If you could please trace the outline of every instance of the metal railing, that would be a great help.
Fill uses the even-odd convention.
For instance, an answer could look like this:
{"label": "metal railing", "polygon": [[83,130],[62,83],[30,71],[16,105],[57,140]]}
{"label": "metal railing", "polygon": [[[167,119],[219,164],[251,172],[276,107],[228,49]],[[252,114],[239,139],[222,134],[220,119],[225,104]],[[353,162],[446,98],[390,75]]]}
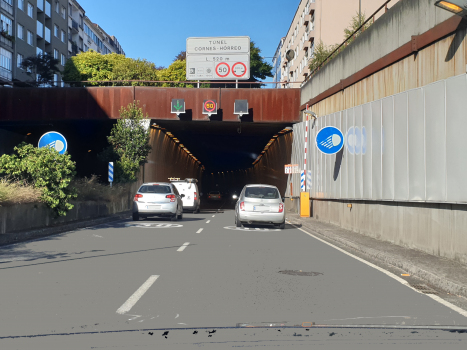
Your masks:
{"label": "metal railing", "polygon": [[10,40],[6,38],[1,34],[0,35],[0,43],[5,45],[10,48],[13,48],[13,42]]}
{"label": "metal railing", "polygon": [[2,78],[11,81],[12,79],[12,72],[9,70],[3,67],[0,67],[0,78]]}
{"label": "metal railing", "polygon": [[72,29],[77,30],[75,31],[79,31],[79,28],[78,30],[79,26],[77,21],[76,23],[76,21],[72,19]]}
{"label": "metal railing", "polygon": [[1,0],[0,3],[1,3],[0,5],[2,9],[3,9],[10,14],[13,15],[13,6],[3,0]]}
{"label": "metal railing", "polygon": [[394,0],[387,0],[371,15],[369,16],[367,20],[350,35],[333,51],[309,74],[302,84],[306,83],[311,77],[333,58],[333,56],[348,45],[349,45],[351,40],[355,39],[357,35],[361,30],[362,33],[365,29],[365,27],[370,21],[375,22],[375,16],[384,8],[386,13],[388,9],[387,4]]}

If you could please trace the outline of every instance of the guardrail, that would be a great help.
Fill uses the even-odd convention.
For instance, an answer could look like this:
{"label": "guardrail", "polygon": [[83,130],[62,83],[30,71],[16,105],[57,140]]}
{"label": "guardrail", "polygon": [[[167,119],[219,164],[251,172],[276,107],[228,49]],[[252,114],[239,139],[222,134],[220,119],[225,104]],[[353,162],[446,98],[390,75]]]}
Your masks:
{"label": "guardrail", "polygon": [[9,4],[3,0],[1,0],[1,5],[0,5],[2,9],[3,9],[10,14],[13,15],[13,6]]}

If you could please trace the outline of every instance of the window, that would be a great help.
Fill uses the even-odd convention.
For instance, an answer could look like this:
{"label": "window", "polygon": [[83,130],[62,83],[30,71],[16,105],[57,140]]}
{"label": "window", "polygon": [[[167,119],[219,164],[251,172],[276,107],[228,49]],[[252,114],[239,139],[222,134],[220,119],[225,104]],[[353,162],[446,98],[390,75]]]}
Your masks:
{"label": "window", "polygon": [[61,8],[61,16],[64,20],[66,17],[66,9],[63,5]]}
{"label": "window", "polygon": [[66,39],[66,35],[65,31],[62,30],[61,33],[61,41],[65,43]]}
{"label": "window", "polygon": [[245,197],[250,198],[259,198],[272,199],[276,199],[280,198],[278,191],[275,188],[271,187],[247,187],[245,191]]}
{"label": "window", "polygon": [[54,86],[58,86],[58,75],[56,74],[55,73],[53,77],[54,79]]}
{"label": "window", "polygon": [[1,25],[1,29],[6,32],[10,35],[12,34],[12,20],[2,14],[1,16],[0,14]]}
{"label": "window", "polygon": [[84,50],[85,52],[89,50],[89,48],[85,43],[84,45]]}
{"label": "window", "polygon": [[34,6],[32,4],[28,3],[27,13],[29,17],[33,18],[34,16]]}
{"label": "window", "polygon": [[20,68],[24,58],[23,55],[19,54],[17,54],[17,67]]}
{"label": "window", "polygon": [[73,8],[72,4],[69,4],[69,9],[68,10],[70,18],[71,17],[72,17],[73,12]]}
{"label": "window", "polygon": [[18,0],[18,8],[23,11],[24,11],[24,0]]}
{"label": "window", "polygon": [[159,185],[144,185],[143,187],[142,185],[138,191],[138,192],[143,193],[151,193],[168,194],[172,193],[171,189],[169,186]]}
{"label": "window", "polygon": [[54,36],[58,38],[59,36],[59,27],[56,25],[54,25]]}
{"label": "window", "polygon": [[66,62],[66,58],[64,54],[61,54],[61,65],[64,66]]}
{"label": "window", "polygon": [[28,30],[27,33],[27,43],[32,46],[34,45],[33,34],[32,32]]}
{"label": "window", "polygon": [[17,37],[22,40],[24,40],[24,27],[22,25],[18,24],[17,27]]}
{"label": "window", "polygon": [[11,71],[12,69],[12,53],[2,48],[0,48],[0,67],[4,69],[4,70]]}
{"label": "window", "polygon": [[54,59],[57,59],[58,61],[59,57],[59,53],[57,49],[54,49],[53,53],[54,57]]}
{"label": "window", "polygon": [[58,1],[56,1],[55,4],[55,12],[58,13],[59,13],[60,9],[60,5]]}

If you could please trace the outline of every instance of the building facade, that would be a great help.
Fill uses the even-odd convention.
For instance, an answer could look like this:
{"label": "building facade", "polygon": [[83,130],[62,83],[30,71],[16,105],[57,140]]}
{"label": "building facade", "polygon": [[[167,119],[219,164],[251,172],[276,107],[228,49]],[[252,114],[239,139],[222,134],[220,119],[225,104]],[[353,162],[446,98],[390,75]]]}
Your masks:
{"label": "building facade", "polygon": [[[85,15],[84,9],[74,0],[0,0],[0,86],[28,86],[29,81],[37,79],[34,75],[30,76],[21,67],[22,62],[25,58],[44,53],[48,53],[60,61],[58,67],[62,72],[68,58],[91,48],[103,54],[114,52],[124,54],[123,50],[115,37],[108,34],[96,24],[92,23]],[[60,74],[55,74],[54,79],[54,86],[64,86]]]}
{"label": "building facade", "polygon": [[274,85],[275,89],[280,87],[281,75],[281,56],[282,58],[281,51],[282,47],[285,40],[285,38],[282,38],[278,46],[274,55],[272,63],[273,67],[273,82],[277,83],[279,83]]}
{"label": "building facade", "polygon": [[[289,29],[282,45],[281,54],[281,81],[289,83],[280,84],[282,88],[298,88],[310,72],[308,67],[309,61],[314,55],[315,45],[321,42],[326,46],[343,43],[344,39],[344,29],[348,27],[353,17],[358,14],[360,3],[362,13],[368,17],[376,11],[385,1],[381,0],[301,0]],[[289,60],[286,58],[286,54],[290,49],[294,54],[294,58]]]}

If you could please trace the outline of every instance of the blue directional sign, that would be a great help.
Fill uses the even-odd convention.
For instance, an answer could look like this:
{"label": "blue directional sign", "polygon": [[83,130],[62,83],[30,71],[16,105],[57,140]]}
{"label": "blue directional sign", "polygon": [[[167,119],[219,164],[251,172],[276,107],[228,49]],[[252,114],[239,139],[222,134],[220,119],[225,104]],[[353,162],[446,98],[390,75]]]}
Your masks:
{"label": "blue directional sign", "polygon": [[113,162],[109,162],[108,171],[108,180],[111,184],[113,182],[114,172],[114,167]]}
{"label": "blue directional sign", "polygon": [[60,154],[64,154],[66,152],[67,148],[67,142],[64,136],[61,134],[57,132],[51,131],[53,132],[48,132],[41,136],[41,137],[38,144],[38,148],[48,147],[53,148],[59,152]]}
{"label": "blue directional sign", "polygon": [[325,127],[319,131],[316,137],[316,144],[318,148],[322,153],[330,155],[339,152],[342,148],[344,144],[344,137],[342,133],[338,128],[329,126],[330,127]]}

